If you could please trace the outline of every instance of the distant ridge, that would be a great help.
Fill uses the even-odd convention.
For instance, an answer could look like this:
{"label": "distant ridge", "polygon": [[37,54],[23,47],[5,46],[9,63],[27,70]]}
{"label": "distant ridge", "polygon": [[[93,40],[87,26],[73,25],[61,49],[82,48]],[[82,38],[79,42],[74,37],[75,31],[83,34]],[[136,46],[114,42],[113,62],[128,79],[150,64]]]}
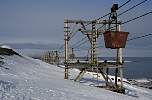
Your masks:
{"label": "distant ridge", "polygon": [[32,43],[2,43],[4,44],[0,44],[0,46],[5,45],[7,45],[15,49],[56,49],[60,47],[60,44],[50,43],[46,44]]}

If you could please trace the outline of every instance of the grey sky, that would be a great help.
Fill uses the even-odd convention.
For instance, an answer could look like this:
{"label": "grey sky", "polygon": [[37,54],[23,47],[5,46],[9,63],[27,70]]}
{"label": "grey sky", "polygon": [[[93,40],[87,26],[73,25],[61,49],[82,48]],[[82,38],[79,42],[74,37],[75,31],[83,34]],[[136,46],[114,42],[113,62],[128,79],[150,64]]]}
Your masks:
{"label": "grey sky", "polygon": [[[93,19],[97,18],[109,12],[111,7],[113,3],[117,3],[120,5],[127,1],[128,0],[0,0],[0,43],[56,43],[63,44],[63,34],[64,28],[63,30],[64,25],[63,24],[64,18],[78,19],[82,19],[86,20]],[[126,31],[130,32],[129,38],[146,34],[152,33],[152,15],[147,15],[149,16],[144,17],[139,20],[123,25],[122,28],[125,32]],[[131,18],[133,18],[140,15],[152,10],[152,0],[148,0],[148,1],[135,9],[123,15],[119,18],[120,20],[125,21]],[[130,49],[140,49],[138,48],[145,50],[152,50],[152,46],[151,41],[152,37],[141,39],[140,39],[132,41],[127,44],[127,48]],[[132,1],[121,9],[118,13],[123,11],[136,4],[144,0],[132,0]]]}

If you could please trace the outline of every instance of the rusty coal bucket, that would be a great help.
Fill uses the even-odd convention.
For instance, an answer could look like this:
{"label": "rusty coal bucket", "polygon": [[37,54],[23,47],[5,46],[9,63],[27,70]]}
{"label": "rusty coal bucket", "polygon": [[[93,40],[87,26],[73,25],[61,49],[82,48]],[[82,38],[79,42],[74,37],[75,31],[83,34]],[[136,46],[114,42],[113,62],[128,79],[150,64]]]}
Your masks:
{"label": "rusty coal bucket", "polygon": [[126,43],[129,32],[117,31],[106,31],[106,32],[102,34],[104,35],[105,47],[108,48],[114,49],[121,48],[125,48]]}

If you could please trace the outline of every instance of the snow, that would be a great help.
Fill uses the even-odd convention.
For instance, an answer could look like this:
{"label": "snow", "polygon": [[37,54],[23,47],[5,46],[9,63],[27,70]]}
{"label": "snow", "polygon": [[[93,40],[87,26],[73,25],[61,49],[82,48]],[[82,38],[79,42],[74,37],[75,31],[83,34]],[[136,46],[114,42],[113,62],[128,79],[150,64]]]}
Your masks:
{"label": "snow", "polygon": [[137,82],[149,82],[149,80],[145,79],[136,79]]}
{"label": "snow", "polygon": [[74,79],[75,75],[80,71],[76,69],[72,70],[70,74],[71,80],[64,80],[64,68],[53,65],[48,64],[39,60],[36,60],[29,57],[23,56],[23,57],[15,55],[13,56],[0,56],[0,60],[4,62],[5,63],[0,65],[0,100],[152,100],[152,91],[147,89],[137,87],[126,84],[125,86],[128,90],[128,95],[117,93],[107,90],[101,88],[97,88],[89,85],[96,83],[94,81],[90,82],[87,79],[91,80],[93,75],[87,74],[80,83],[72,81],[72,76]]}
{"label": "snow", "polygon": [[2,45],[1,48],[13,49],[9,46],[7,45]]}

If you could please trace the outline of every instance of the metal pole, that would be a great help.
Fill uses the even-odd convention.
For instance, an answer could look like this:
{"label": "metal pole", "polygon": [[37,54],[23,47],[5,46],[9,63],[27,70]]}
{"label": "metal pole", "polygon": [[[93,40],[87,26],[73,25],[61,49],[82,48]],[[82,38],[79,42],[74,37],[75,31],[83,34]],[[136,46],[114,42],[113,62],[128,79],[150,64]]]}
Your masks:
{"label": "metal pole", "polygon": [[[123,86],[123,70],[122,65],[119,65],[119,71],[121,84],[121,89]],[[122,52],[122,48],[119,48],[118,51],[118,59],[119,63],[122,63],[123,61]],[[121,25],[119,24],[118,30],[121,31]]]}
{"label": "metal pole", "polygon": [[[116,88],[118,86],[117,81],[118,83],[117,77],[118,79],[118,68],[116,68],[115,73],[115,82]],[[116,20],[115,18],[116,24],[116,32],[119,31],[117,24],[117,17],[117,13],[115,9],[114,10],[113,14],[115,14],[115,16]],[[119,56],[120,48],[118,48],[117,51],[117,62],[119,62]]]}
{"label": "metal pole", "polygon": [[[118,72],[119,70],[120,80],[121,89],[123,86],[123,70],[122,65],[118,65],[118,69],[117,67],[116,70],[115,75],[116,73],[115,78],[115,83],[117,87],[117,82]],[[118,48],[117,51],[117,63],[122,63],[122,58],[123,60],[122,53],[122,48]],[[119,31],[121,31],[121,25],[119,23],[118,30]]]}

